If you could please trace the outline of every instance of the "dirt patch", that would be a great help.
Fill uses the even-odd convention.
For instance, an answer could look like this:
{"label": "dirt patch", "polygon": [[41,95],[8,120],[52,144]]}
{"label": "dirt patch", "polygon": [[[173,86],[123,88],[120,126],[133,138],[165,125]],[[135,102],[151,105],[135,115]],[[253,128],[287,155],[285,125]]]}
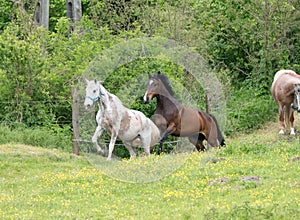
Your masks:
{"label": "dirt patch", "polygon": [[210,181],[209,180],[209,185],[220,184],[225,183],[230,181],[230,178],[225,177],[221,177],[221,178],[214,179]]}
{"label": "dirt patch", "polygon": [[286,185],[286,186],[291,187],[300,187],[300,182],[296,182],[298,183],[291,183]]}
{"label": "dirt patch", "polygon": [[300,156],[297,157],[289,159],[289,161],[294,162],[299,162],[300,160]]}
{"label": "dirt patch", "polygon": [[[251,184],[255,184],[251,187],[257,186],[259,183],[259,177],[257,176],[245,176],[236,181],[241,183],[242,182],[244,183],[249,182],[245,185]],[[213,185],[221,185],[223,184],[231,181],[230,178],[226,177],[222,177],[220,178],[214,179],[209,181],[208,185],[212,186]],[[242,186],[238,185],[233,187],[228,186],[228,187],[221,186],[221,188],[225,188],[240,189],[244,189],[250,186],[246,186],[243,184]]]}
{"label": "dirt patch", "polygon": [[243,182],[251,181],[259,183],[259,177],[257,176],[245,176],[243,177],[238,181]]}

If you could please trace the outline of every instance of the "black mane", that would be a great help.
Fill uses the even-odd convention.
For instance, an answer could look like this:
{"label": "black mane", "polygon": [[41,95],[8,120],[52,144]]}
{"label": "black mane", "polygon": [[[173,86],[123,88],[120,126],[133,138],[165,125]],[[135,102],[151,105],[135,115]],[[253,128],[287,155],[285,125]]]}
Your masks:
{"label": "black mane", "polygon": [[170,83],[169,78],[165,75],[159,72],[152,77],[157,78],[164,84],[164,85],[167,90],[170,94],[172,96],[174,96],[174,93]]}

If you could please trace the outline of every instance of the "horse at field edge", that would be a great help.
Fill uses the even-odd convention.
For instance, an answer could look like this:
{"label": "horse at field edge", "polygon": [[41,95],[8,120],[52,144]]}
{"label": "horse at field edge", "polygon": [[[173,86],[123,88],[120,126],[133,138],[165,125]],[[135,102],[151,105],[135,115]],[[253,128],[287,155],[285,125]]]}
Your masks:
{"label": "horse at field edge", "polygon": [[279,134],[285,134],[285,127],[290,127],[290,134],[295,136],[294,121],[294,109],[298,109],[298,117],[300,112],[300,107],[299,103],[300,99],[300,92],[299,88],[300,80],[300,76],[295,72],[291,70],[280,70],[276,72],[271,88],[271,92],[272,96],[278,105],[279,117],[279,125],[280,123],[279,130],[280,128]]}
{"label": "horse at field edge", "polygon": [[92,139],[97,148],[97,151],[103,153],[103,151],[96,141],[102,134],[103,130],[107,131],[111,138],[109,145],[109,150],[107,160],[111,160],[112,154],[116,140],[118,137],[129,151],[131,159],[136,156],[132,146],[141,146],[144,150],[146,155],[150,155],[150,148],[152,149],[158,142],[160,136],[160,132],[156,125],[140,111],[129,109],[124,106],[118,97],[108,92],[100,82],[95,79],[90,81],[86,79],[86,95],[84,103],[87,109],[93,106],[94,103],[98,103],[99,109],[96,118],[98,125]]}
{"label": "horse at field edge", "polygon": [[160,129],[162,134],[159,143],[159,154],[162,150],[162,145],[167,136],[170,135],[180,137],[188,137],[190,142],[195,146],[198,151],[203,151],[206,149],[203,143],[205,139],[207,142],[207,148],[211,147],[225,146],[225,140],[220,130],[216,119],[214,116],[199,110],[185,107],[174,97],[174,93],[167,76],[159,72],[154,75],[148,74],[147,88],[144,97],[144,103],[149,103],[153,98],[157,98],[156,109],[153,118],[154,118],[154,122]]}

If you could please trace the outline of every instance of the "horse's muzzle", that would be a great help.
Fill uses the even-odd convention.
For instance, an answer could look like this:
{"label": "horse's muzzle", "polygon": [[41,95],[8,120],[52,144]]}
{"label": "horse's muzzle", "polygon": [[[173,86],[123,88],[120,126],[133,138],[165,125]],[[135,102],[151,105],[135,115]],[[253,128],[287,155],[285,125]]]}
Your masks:
{"label": "horse's muzzle", "polygon": [[88,104],[86,106],[85,104],[85,109],[88,110],[92,107],[90,106],[92,105]]}
{"label": "horse's muzzle", "polygon": [[149,104],[150,102],[149,96],[148,98],[147,96],[145,100],[144,98],[144,104]]}

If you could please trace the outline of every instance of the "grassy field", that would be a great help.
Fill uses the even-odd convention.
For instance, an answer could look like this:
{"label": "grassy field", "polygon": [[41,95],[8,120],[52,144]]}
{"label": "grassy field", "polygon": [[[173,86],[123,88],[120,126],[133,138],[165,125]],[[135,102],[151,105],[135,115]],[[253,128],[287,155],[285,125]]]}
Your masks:
{"label": "grassy field", "polygon": [[290,219],[300,219],[300,148],[299,137],[278,136],[273,124],[269,124],[264,130],[260,130],[250,134],[238,135],[227,140],[227,148],[200,153],[168,155],[141,157],[134,160],[114,160],[109,162],[99,156],[91,155],[83,155],[78,157],[61,151],[17,144],[0,145],[0,219],[7,219]]}

